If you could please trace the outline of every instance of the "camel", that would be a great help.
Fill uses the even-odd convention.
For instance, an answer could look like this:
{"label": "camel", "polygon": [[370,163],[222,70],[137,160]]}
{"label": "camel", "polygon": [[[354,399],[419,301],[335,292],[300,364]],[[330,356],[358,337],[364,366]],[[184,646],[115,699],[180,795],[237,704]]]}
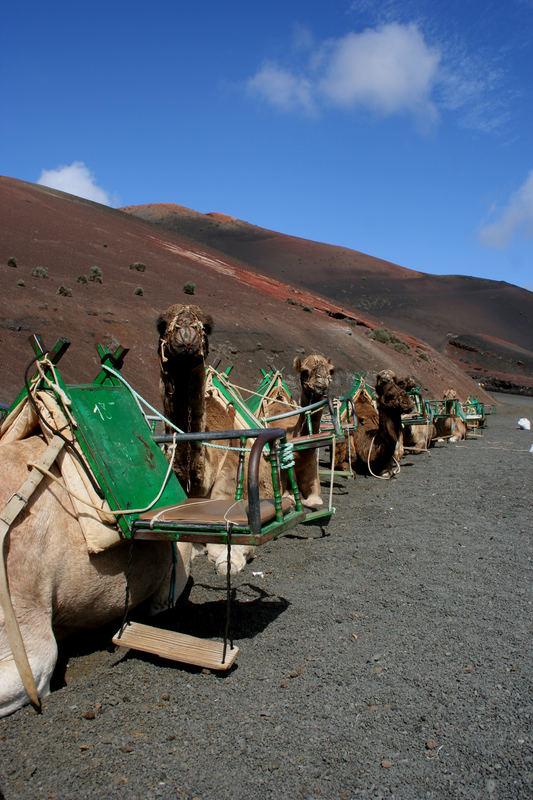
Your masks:
{"label": "camel", "polygon": [[349,420],[351,428],[344,432],[344,440],[337,443],[335,451],[335,461],[334,466],[336,470],[341,470],[349,473],[351,470],[351,462],[355,457],[355,452],[354,433],[353,426],[356,419],[365,419],[367,422],[373,420],[377,426],[379,417],[371,396],[365,386],[362,383],[355,394],[351,399],[351,406],[350,415],[346,412],[340,420],[341,426],[346,425]]}
{"label": "camel", "polygon": [[[304,407],[320,401],[325,398],[334,373],[334,366],[331,361],[321,354],[312,354],[301,360],[298,356],[294,360],[293,365],[300,378],[301,390],[299,400],[299,407]],[[320,494],[320,483],[316,453],[312,448],[295,453],[295,474],[303,505],[309,508],[317,508],[324,504]],[[311,432],[307,428],[305,414],[299,414],[269,423],[275,427],[283,427],[286,431],[288,440],[293,440],[299,437],[319,433],[323,409],[319,409],[312,415]],[[270,417],[287,412],[287,405],[285,401],[271,400],[266,407],[266,416]]]}
{"label": "camel", "polygon": [[[426,423],[410,424],[409,417],[415,417],[426,416],[422,399],[417,391],[414,398],[415,407],[413,411],[410,415],[405,415],[403,419],[403,445],[413,453],[418,454],[428,450],[431,445],[432,440],[436,437],[436,425],[429,419]],[[412,392],[420,383],[413,377],[409,376],[397,380],[398,385],[405,389],[408,392]]]}
{"label": "camel", "polygon": [[438,417],[436,423],[436,438],[443,439],[453,442],[460,441],[466,439],[467,427],[464,421],[455,413],[455,408],[458,401],[455,389],[449,388],[443,393],[444,409],[445,413],[450,416],[442,417]]}
{"label": "camel", "polygon": [[395,464],[394,457],[401,431],[401,415],[413,411],[413,403],[404,388],[398,385],[394,373],[390,370],[384,370],[378,373],[376,380],[377,412],[366,397],[356,404],[357,427],[353,436],[355,451],[355,468],[357,472],[364,474],[372,473],[381,477],[392,477],[395,473]]}
{"label": "camel", "polygon": [[[208,338],[213,329],[213,320],[196,305],[173,304],[160,315],[157,321],[161,395],[165,417],[181,430],[188,432],[231,430],[239,427],[234,408],[221,402],[214,393],[206,390],[206,361],[209,346]],[[238,457],[235,451],[206,447],[201,443],[182,444],[178,449],[173,468],[188,496],[216,499],[235,497]],[[227,546],[210,543],[206,545],[194,545],[194,552],[206,552],[209,560],[214,562],[217,573],[227,574]],[[255,548],[247,545],[234,545],[231,549],[231,575],[241,571],[253,555]],[[170,426],[166,426],[167,434],[173,430]]]}
{"label": "camel", "polygon": [[[4,553],[10,593],[39,698],[49,695],[50,681],[58,656],[57,642],[73,632],[102,626],[124,613],[127,569],[130,543],[124,542],[97,554],[90,555],[70,498],[62,486],[45,477],[9,530],[4,543]],[[169,542],[137,542],[133,550],[133,559],[129,577],[130,594],[129,607],[133,608],[146,601],[151,601],[150,612],[155,613],[166,606],[172,569],[172,550]],[[19,490],[28,475],[28,465],[41,457],[47,446],[41,435],[31,435],[23,439],[0,444],[0,508],[4,508],[11,495]],[[8,641],[4,611],[0,608],[0,716],[10,714],[29,702]],[[191,556],[191,544],[177,544],[176,597],[183,591],[189,576]]]}
{"label": "camel", "polygon": [[[164,413],[167,419],[182,431],[191,432],[230,430],[234,429],[234,410],[223,407],[212,398],[206,398],[206,360],[208,353],[208,338],[213,328],[213,320],[196,305],[174,304],[159,316],[157,323],[159,335],[158,349],[160,369],[160,390]],[[231,452],[205,447],[199,441],[180,445],[177,449],[173,468],[180,482],[190,497],[231,497],[231,482],[229,476],[236,473],[235,457],[231,457]],[[169,426],[165,426],[166,433],[172,433],[173,429]]]}

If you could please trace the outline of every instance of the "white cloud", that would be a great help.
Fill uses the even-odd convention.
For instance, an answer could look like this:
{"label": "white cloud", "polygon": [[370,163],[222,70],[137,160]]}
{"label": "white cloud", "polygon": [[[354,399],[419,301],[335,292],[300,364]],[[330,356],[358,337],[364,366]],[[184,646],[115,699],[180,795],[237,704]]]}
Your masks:
{"label": "white cloud", "polygon": [[346,108],[365,107],[384,114],[392,114],[406,111],[426,120],[435,118],[438,114],[430,96],[437,77],[440,58],[440,52],[426,43],[418,27],[414,24],[389,23],[376,28],[330,40],[309,52],[307,67],[298,73],[273,62],[266,62],[247,83],[247,90],[282,110],[314,112],[324,103]]}
{"label": "white cloud", "polygon": [[111,205],[109,196],[107,192],[96,184],[94,176],[86,165],[80,161],[76,161],[69,165],[64,165],[52,170],[43,170],[37,182],[38,184],[59,190],[90,200],[106,205]]}
{"label": "white cloud", "polygon": [[417,26],[413,24],[405,25],[391,23],[376,29],[369,29],[360,34],[352,33],[326,46],[330,49],[324,76],[319,83],[319,89],[330,102],[345,107],[366,106],[386,114],[408,111],[436,116],[436,110],[430,98],[432,89],[437,77],[440,55],[438,50],[427,45]]}
{"label": "white cloud", "polygon": [[505,207],[500,210],[495,221],[482,227],[479,232],[479,238],[482,244],[497,248],[504,248],[514,239],[520,237],[533,238],[533,170],[531,170],[526,180],[520,188],[511,195]]}
{"label": "white cloud", "polygon": [[309,80],[294,75],[290,72],[279,67],[272,62],[264,63],[261,68],[247,83],[248,90],[282,110],[288,111],[297,110],[303,110],[309,113],[313,113],[315,105],[312,95],[312,86]]}

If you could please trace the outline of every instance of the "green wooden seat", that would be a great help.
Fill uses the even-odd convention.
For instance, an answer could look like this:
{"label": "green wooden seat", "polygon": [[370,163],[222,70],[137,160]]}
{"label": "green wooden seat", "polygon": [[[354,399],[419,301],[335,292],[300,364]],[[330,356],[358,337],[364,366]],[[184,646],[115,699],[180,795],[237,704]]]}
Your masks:
{"label": "green wooden seat", "polygon": [[[248,469],[248,500],[245,507],[247,519],[232,517],[230,511],[235,504],[235,499],[229,499],[216,520],[198,506],[194,515],[163,522],[155,515],[149,522],[143,515],[149,511],[189,504],[185,493],[161,449],[157,438],[153,433],[141,408],[139,396],[121,379],[120,370],[127,350],[120,348],[113,354],[99,344],[102,369],[91,384],[65,384],[57,368],[42,367],[45,376],[53,382],[52,390],[60,404],[67,402],[70,415],[74,420],[73,434],[104,497],[113,511],[124,510],[123,514],[117,515],[117,524],[123,538],[166,539],[177,541],[215,542],[224,544],[228,542],[258,545],[277,536],[304,519],[293,470],[289,467],[289,478],[293,487],[296,506],[289,508],[282,502],[279,478],[277,441],[285,440],[285,431],[256,425],[251,429],[175,435],[176,442],[227,440],[245,438],[254,440]],[[258,470],[262,449],[269,445],[274,499],[262,502],[258,491]],[[38,360],[50,359],[37,336],[33,341]],[[66,339],[61,341],[52,352],[56,363],[69,345]],[[15,402],[14,407],[27,392],[25,388]]]}
{"label": "green wooden seat", "polygon": [[[312,431],[312,414],[321,408],[326,407],[333,413],[332,401],[330,397],[306,407],[296,407],[284,413],[268,417],[260,417],[255,415],[247,402],[245,402],[240,392],[228,379],[229,371],[219,372],[211,365],[207,370],[208,388],[211,384],[224,398],[226,402],[235,408],[236,417],[241,423],[259,426],[266,430],[273,430],[267,426],[271,423],[286,418],[303,414],[306,418],[305,426],[308,431]],[[310,433],[291,439],[290,443],[295,452],[324,447],[332,447],[336,438],[342,438],[342,433],[335,419],[332,430],[323,430],[314,434]],[[321,520],[324,525],[336,511],[331,502],[331,492],[333,476],[333,467],[327,472],[330,476],[330,500],[327,507],[315,511],[307,510],[303,522],[307,523]],[[275,372],[267,373],[263,371],[263,377],[265,385],[275,377]]]}

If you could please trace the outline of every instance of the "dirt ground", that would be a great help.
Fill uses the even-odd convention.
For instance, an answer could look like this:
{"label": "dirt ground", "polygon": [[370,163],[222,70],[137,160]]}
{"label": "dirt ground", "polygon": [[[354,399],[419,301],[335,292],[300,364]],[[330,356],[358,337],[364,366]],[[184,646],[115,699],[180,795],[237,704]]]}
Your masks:
{"label": "dirt ground", "polygon": [[[533,399],[498,395],[504,406],[489,418],[483,437],[437,447],[429,453],[404,458],[400,476],[388,482],[367,478],[336,481],[334,497],[337,512],[323,537],[319,528],[299,526],[294,532],[262,547],[246,570],[234,580],[233,632],[241,652],[233,671],[222,676],[107,647],[109,630],[95,639],[73,642],[64,652],[66,686],[57,675],[57,688],[46,700],[40,717],[28,707],[0,722],[0,785],[6,799],[137,798],[220,800],[327,798],[389,799],[454,798],[497,800],[533,797],[532,706],[531,478],[533,433],[516,429],[519,416],[533,420]],[[219,637],[224,625],[224,579],[217,577],[208,561],[197,559],[193,565],[195,584],[188,599],[159,621],[198,635]]]}

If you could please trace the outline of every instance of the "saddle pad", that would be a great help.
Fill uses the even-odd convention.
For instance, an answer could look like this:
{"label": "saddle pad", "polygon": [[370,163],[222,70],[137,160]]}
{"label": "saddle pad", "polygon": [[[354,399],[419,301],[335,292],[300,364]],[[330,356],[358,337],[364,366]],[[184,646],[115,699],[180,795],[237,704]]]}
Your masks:
{"label": "saddle pad", "polygon": [[[223,523],[228,522],[241,526],[248,526],[247,506],[247,500],[236,501],[223,499],[217,500],[189,499],[181,503],[152,510],[140,515],[139,519],[143,521],[160,522],[188,522]],[[276,512],[273,498],[260,501],[261,524],[263,525],[275,519]],[[282,498],[282,510],[284,514],[291,509],[293,503],[287,498]]]}

